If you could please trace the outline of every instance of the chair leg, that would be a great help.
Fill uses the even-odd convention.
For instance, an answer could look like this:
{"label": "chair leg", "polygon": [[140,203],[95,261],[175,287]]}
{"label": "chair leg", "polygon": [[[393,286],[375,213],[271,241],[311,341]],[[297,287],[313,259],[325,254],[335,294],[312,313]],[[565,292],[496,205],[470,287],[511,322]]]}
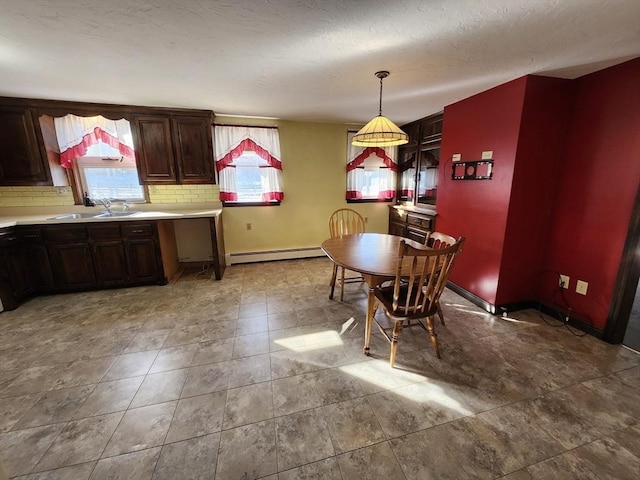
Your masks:
{"label": "chair leg", "polygon": [[427,328],[438,359],[442,358],[441,357],[437,338],[437,334],[435,333],[434,326],[434,318],[435,317],[431,316],[427,318]]}
{"label": "chair leg", "polygon": [[372,328],[376,311],[377,311],[378,303],[374,296],[373,292],[373,288],[369,288],[368,296],[367,309],[367,318],[365,328],[365,344],[363,350],[364,354],[368,356],[370,355],[370,341]]}
{"label": "chair leg", "polygon": [[338,265],[334,263],[333,266],[332,275],[330,283],[331,288],[329,298],[333,299],[334,292],[337,274]]}
{"label": "chair leg", "polygon": [[345,271],[344,267],[341,267],[341,274],[340,289],[341,287],[340,294],[340,299],[341,303],[343,301],[344,291],[345,275]]}
{"label": "chair leg", "polygon": [[392,334],[391,348],[390,357],[390,365],[393,369],[397,353],[399,336],[401,328],[401,322],[396,322]]}
{"label": "chair leg", "polygon": [[443,326],[445,325],[444,316],[439,300],[438,300],[436,304],[438,317],[440,318],[441,323]]}

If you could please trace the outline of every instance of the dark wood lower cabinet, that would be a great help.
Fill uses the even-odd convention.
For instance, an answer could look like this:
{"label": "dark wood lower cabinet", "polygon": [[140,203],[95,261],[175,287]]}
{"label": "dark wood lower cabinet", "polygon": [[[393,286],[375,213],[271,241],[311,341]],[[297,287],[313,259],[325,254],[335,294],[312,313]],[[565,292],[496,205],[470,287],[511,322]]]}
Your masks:
{"label": "dark wood lower cabinet", "polygon": [[129,279],[120,224],[115,223],[95,224],[87,224],[88,237],[91,247],[97,281],[98,285],[104,287],[126,285]]}
{"label": "dark wood lower cabinet", "polygon": [[49,246],[49,255],[55,280],[56,289],[61,291],[70,290],[89,289],[97,286],[97,281],[92,256],[88,243],[72,243],[68,244],[53,245]]}
{"label": "dark wood lower cabinet", "polygon": [[40,227],[22,226],[0,229],[0,298],[6,311],[14,309],[24,300],[35,294],[74,291],[157,283],[166,284],[156,222],[151,221],[141,222],[121,222],[54,225]]}
{"label": "dark wood lower cabinet", "polygon": [[40,292],[45,293],[52,290],[54,284],[47,249],[44,244],[40,228],[26,227],[19,228],[0,229],[0,295],[5,309],[11,309],[16,308],[17,304],[32,295]]}
{"label": "dark wood lower cabinet", "polygon": [[11,286],[13,300],[17,302],[28,296],[31,289],[30,281],[29,260],[28,254],[24,246],[16,244],[3,247],[2,254],[2,268],[6,283]]}
{"label": "dark wood lower cabinet", "polygon": [[431,214],[426,212],[419,212],[412,209],[408,209],[401,206],[389,206],[389,219],[388,230],[389,234],[400,236],[411,239],[420,243],[424,243],[429,232],[434,231],[435,225],[435,214]]}
{"label": "dark wood lower cabinet", "polygon": [[123,242],[116,239],[116,241],[104,241],[93,243],[93,255],[94,263],[98,285],[103,286],[118,286],[128,284],[129,278]]}
{"label": "dark wood lower cabinet", "polygon": [[156,243],[154,239],[149,238],[147,239],[141,239],[125,240],[126,255],[127,259],[127,264],[132,283],[155,282],[159,276],[159,264],[157,260]]}

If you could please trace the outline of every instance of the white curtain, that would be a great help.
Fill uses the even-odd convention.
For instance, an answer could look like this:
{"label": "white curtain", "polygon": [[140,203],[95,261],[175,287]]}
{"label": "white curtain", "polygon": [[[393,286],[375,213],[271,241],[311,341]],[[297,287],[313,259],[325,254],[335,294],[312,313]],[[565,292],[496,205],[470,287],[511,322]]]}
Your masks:
{"label": "white curtain", "polygon": [[282,166],[278,130],[274,128],[268,128],[237,126],[219,126],[214,126],[216,168],[219,174],[220,200],[228,202],[238,201],[237,180],[237,170],[234,165],[234,160],[247,152],[252,152],[261,158],[263,162],[260,166],[260,177],[263,202],[281,201],[284,195],[282,187]]}
{"label": "white curtain", "polygon": [[81,117],[69,114],[64,117],[54,119],[56,134],[60,151],[60,164],[66,168],[72,168],[74,159],[85,155],[89,146],[102,142],[116,148],[123,155],[135,159],[130,123],[126,119],[112,120],[100,116],[88,117]]}
{"label": "white curtain", "polygon": [[[376,198],[381,200],[394,198],[395,193],[395,188],[396,176],[398,167],[396,161],[396,147],[360,147],[352,145],[352,139],[356,132],[348,132],[347,139],[348,144],[347,163],[347,184],[346,199],[349,200],[369,198]],[[375,197],[363,195],[363,189],[366,183],[364,166],[378,169],[378,182],[377,189],[378,193]]]}

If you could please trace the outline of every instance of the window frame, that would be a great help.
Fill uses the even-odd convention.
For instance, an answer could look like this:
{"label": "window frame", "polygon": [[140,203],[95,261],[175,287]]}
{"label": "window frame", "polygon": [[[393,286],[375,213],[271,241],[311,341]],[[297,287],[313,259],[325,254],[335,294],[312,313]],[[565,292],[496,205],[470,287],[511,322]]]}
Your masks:
{"label": "window frame", "polygon": [[[393,196],[389,198],[370,197],[360,198],[346,198],[347,197],[346,193],[349,192],[349,182],[348,177],[349,173],[348,166],[350,162],[350,145],[351,137],[358,131],[349,129],[347,132],[347,149],[345,170],[345,199],[347,204],[368,203],[394,203],[397,196],[398,163],[398,151],[397,147],[394,147],[394,155],[392,159],[396,166],[396,170],[394,171],[395,177],[394,181],[392,183]],[[368,158],[363,161],[362,166],[358,165],[354,169],[361,169],[370,170],[374,168],[381,169],[389,169],[390,167],[384,165],[384,162],[381,166],[375,167],[367,167],[365,164]]]}
{"label": "window frame", "polygon": [[[126,168],[134,169],[142,192],[142,198],[131,198],[109,197],[116,200],[122,200],[128,203],[140,204],[149,203],[149,194],[147,186],[141,183],[137,162],[133,159],[121,156],[121,161],[117,160],[111,160],[109,156],[101,157],[93,155],[86,155],[88,156],[78,157],[74,162],[72,171],[76,180],[75,184],[79,190],[80,198],[84,198],[85,191],[90,198],[94,198],[89,190],[85,169],[93,167],[106,168],[122,168],[121,163],[126,163]],[[108,157],[110,160],[104,160]]]}
{"label": "window frame", "polygon": [[[258,206],[263,207],[279,206],[283,200],[257,201],[243,201],[221,200],[223,207],[254,207]],[[276,155],[280,155],[279,148],[279,128],[275,126],[245,125],[213,124],[213,134],[215,139],[216,127],[233,127],[249,129],[264,129],[275,130],[278,135],[278,146],[276,151]],[[280,179],[283,175],[283,169],[272,165],[259,155],[253,154],[266,164],[257,166],[257,168],[269,168],[280,172]],[[223,168],[232,168],[236,170],[236,180],[237,178],[237,168],[243,166],[235,165],[236,160],[242,158],[246,153],[252,150],[243,150],[242,154],[235,158],[230,163],[226,163]],[[214,161],[218,178],[218,184],[220,187],[223,182],[221,178],[221,170],[219,170],[217,152]],[[272,153],[265,149],[260,145],[254,144],[256,148],[261,148],[267,152],[271,158]],[[281,182],[280,186],[281,192],[284,196],[284,188]],[[282,163],[280,158],[274,157],[280,165]],[[247,140],[253,141],[250,137],[246,137],[241,143]],[[219,143],[215,142],[216,146]]]}

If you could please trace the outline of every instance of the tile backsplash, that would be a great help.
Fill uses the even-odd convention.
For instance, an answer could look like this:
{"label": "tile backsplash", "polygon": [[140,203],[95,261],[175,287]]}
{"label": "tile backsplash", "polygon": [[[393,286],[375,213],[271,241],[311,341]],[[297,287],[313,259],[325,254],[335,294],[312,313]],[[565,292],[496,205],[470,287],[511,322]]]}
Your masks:
{"label": "tile backsplash", "polygon": [[28,207],[59,206],[74,205],[74,201],[72,191],[70,187],[57,187],[49,186],[39,187],[18,186],[14,187],[0,187],[0,207]]}
{"label": "tile backsplash", "polygon": [[150,203],[194,203],[217,202],[219,199],[219,189],[218,185],[150,185],[148,189]]}
{"label": "tile backsplash", "polygon": [[[37,207],[74,205],[73,193],[70,187],[0,187],[0,207]],[[150,185],[149,189],[149,203],[194,203],[217,202],[219,198],[219,189],[217,185]]]}

